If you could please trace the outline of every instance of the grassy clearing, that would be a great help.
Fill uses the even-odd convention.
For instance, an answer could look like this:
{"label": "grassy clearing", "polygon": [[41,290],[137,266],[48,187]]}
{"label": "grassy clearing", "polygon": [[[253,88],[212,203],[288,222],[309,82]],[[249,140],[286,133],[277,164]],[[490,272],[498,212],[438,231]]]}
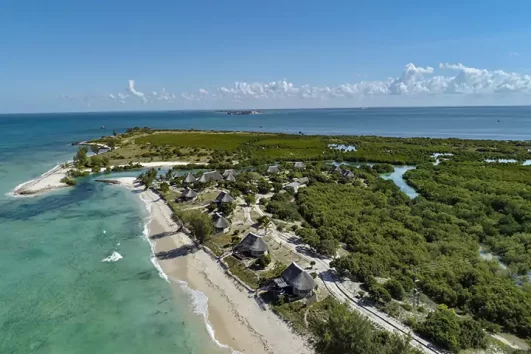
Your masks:
{"label": "grassy clearing", "polygon": [[224,257],[224,260],[229,267],[229,269],[232,273],[249,286],[254,289],[256,289],[259,287],[258,276],[254,272],[247,268],[246,268],[244,264],[232,256]]}
{"label": "grassy clearing", "polygon": [[303,335],[311,333],[310,328],[308,328],[305,317],[311,327],[311,320],[323,318],[326,316],[326,312],[329,305],[333,300],[330,296],[323,300],[315,303],[307,307],[303,301],[298,301],[290,303],[279,304],[271,304],[271,308],[282,318],[288,322],[292,326],[294,330]]}
{"label": "grassy clearing", "polygon": [[162,133],[157,133],[141,137],[135,139],[135,144],[145,144],[149,143],[155,146],[163,146],[167,145],[177,147],[189,147],[209,149],[228,150],[235,150],[241,145],[252,141],[256,139],[257,135],[248,133],[225,133],[203,132],[166,132]]}
{"label": "grassy clearing", "polygon": [[212,240],[214,239],[209,239],[204,242],[204,246],[208,247],[215,255],[219,257],[219,256],[223,255],[224,252],[223,251],[218,244],[217,244]]}

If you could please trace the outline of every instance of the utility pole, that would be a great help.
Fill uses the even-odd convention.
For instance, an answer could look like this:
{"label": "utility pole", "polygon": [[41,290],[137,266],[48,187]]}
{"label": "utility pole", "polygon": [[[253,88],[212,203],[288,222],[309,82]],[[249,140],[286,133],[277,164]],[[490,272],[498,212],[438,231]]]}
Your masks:
{"label": "utility pole", "polygon": [[418,295],[417,282],[417,268],[415,265],[414,270],[414,282],[413,299],[413,305],[415,309],[418,307],[418,300],[417,293]]}

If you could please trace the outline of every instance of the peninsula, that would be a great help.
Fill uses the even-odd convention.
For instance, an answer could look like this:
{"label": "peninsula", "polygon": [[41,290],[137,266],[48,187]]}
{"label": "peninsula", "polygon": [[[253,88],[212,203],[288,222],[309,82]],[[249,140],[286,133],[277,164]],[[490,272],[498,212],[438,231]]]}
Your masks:
{"label": "peninsula", "polygon": [[[353,347],[367,346],[366,352],[387,352],[409,340],[404,353],[458,351],[471,348],[490,348],[509,353],[516,344],[525,349],[525,342],[517,339],[531,337],[531,292],[527,284],[531,263],[527,247],[530,231],[531,167],[524,163],[531,158],[529,142],[445,139],[291,135],[268,133],[156,130],[138,128],[88,143],[114,145],[114,149],[94,156],[77,155],[69,168],[74,171],[101,171],[106,166],[132,166],[144,169],[138,177],[117,182],[143,191],[139,195],[156,210],[150,230],[155,256],[173,286],[180,286],[178,280],[185,280],[192,289],[201,290],[210,297],[210,317],[217,339],[235,349],[255,348],[258,342],[265,352],[295,352],[344,353]],[[414,165],[401,178],[419,194],[413,200],[391,181],[383,179],[398,165]],[[303,337],[293,334],[272,313],[279,316]],[[230,331],[248,330],[247,342]],[[145,169],[149,166],[165,166],[165,170]],[[226,323],[237,317],[239,325]],[[482,257],[486,249],[492,257]]]}

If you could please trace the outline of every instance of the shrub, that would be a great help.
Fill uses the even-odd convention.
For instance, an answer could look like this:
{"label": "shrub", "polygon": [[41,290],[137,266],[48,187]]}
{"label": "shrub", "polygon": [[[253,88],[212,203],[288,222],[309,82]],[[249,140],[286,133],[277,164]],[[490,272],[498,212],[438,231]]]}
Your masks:
{"label": "shrub", "polygon": [[70,186],[74,186],[78,183],[77,182],[74,178],[64,177],[63,177],[60,181]]}

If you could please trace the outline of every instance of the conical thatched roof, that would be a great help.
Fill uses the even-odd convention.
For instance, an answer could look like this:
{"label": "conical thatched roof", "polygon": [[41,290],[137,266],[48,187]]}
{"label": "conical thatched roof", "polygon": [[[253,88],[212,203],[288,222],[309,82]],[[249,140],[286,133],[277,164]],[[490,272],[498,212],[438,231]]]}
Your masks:
{"label": "conical thatched roof", "polygon": [[190,173],[189,172],[183,181],[183,183],[194,183],[198,180]]}
{"label": "conical thatched roof", "polygon": [[232,169],[226,169],[223,174],[222,176],[225,177],[229,177],[227,176],[232,175],[234,174],[234,170]]}
{"label": "conical thatched roof", "polygon": [[284,281],[295,289],[296,289],[302,292],[308,292],[314,289],[315,285],[315,281],[309,273],[305,271],[293,261],[289,267],[285,269],[281,276]]}
{"label": "conical thatched roof", "polygon": [[217,195],[216,202],[221,203],[229,203],[234,201],[234,199],[226,192],[222,191],[218,196]]}
{"label": "conical thatched roof", "polygon": [[280,170],[278,166],[274,165],[270,166],[269,166],[266,172],[271,174],[272,173],[278,173]]}
{"label": "conical thatched roof", "polygon": [[342,173],[342,169],[341,168],[339,165],[335,165],[332,169],[331,172],[336,173]]}
{"label": "conical thatched roof", "polygon": [[253,233],[249,233],[240,243],[237,247],[239,251],[264,252],[268,251],[268,247],[267,245],[260,236],[256,235]]}
{"label": "conical thatched roof", "polygon": [[212,181],[218,180],[222,180],[224,178],[216,171],[212,171],[210,172],[206,172],[200,177],[199,181],[203,183],[206,183]]}
{"label": "conical thatched roof", "polygon": [[182,197],[189,198],[193,198],[197,197],[197,193],[191,189],[187,188],[182,192]]}
{"label": "conical thatched roof", "polygon": [[355,176],[353,172],[349,170],[343,170],[342,172],[342,176],[348,178],[354,178]]}
{"label": "conical thatched roof", "polygon": [[225,178],[226,181],[232,182],[236,181],[236,180],[235,176],[231,173],[232,174],[228,174]]}
{"label": "conical thatched roof", "polygon": [[216,214],[213,215],[213,224],[216,229],[224,229],[229,227],[230,226],[230,222],[227,219],[216,213]]}

